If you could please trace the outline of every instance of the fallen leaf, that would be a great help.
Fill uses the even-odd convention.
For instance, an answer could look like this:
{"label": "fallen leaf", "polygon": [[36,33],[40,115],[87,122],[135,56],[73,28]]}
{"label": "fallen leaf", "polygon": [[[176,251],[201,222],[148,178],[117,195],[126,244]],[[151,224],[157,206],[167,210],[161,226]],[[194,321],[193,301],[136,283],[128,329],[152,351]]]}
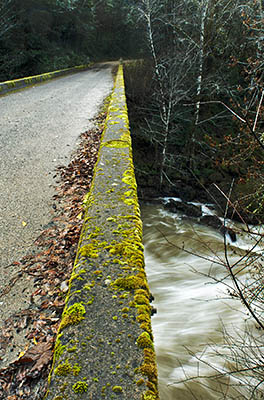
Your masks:
{"label": "fallen leaf", "polygon": [[[100,144],[100,139],[104,126],[101,117],[97,120],[100,126],[92,131],[88,131],[83,134],[80,148],[68,166],[58,166],[57,171],[57,184],[55,197],[57,212],[52,221],[41,233],[34,243],[38,248],[36,252],[23,258],[21,262],[22,273],[27,273],[34,281],[35,289],[32,290],[32,301],[36,299],[38,307],[32,314],[25,314],[25,310],[20,312],[17,320],[11,322],[14,329],[21,330],[26,328],[25,338],[31,341],[31,349],[26,349],[20,353],[19,357],[2,375],[2,381],[0,375],[0,400],[2,390],[6,391],[5,399],[14,400],[31,399],[30,393],[33,392],[38,380],[47,377],[49,364],[52,360],[53,353],[52,349],[59,326],[62,311],[65,301],[61,296],[61,291],[66,290],[74,262],[81,230],[82,220],[80,219],[83,206],[83,201],[88,202],[89,198],[88,194]],[[1,346],[7,349],[10,345],[12,336],[10,328],[7,324],[0,339]],[[39,398],[43,398],[46,391],[45,385],[41,389],[41,394]],[[10,281],[7,290],[8,292],[15,281]],[[22,226],[26,227],[30,222],[22,221]],[[22,274],[15,276],[15,280],[21,278]],[[20,265],[17,261],[15,265]]]}
{"label": "fallen leaf", "polygon": [[16,360],[14,364],[19,365],[21,365],[34,362],[34,364],[32,368],[31,367],[31,372],[35,371],[36,370],[40,371],[41,369],[49,363],[52,357],[52,350],[51,352],[52,345],[51,343],[43,342],[38,344],[32,348],[26,351],[24,355],[17,360]]}

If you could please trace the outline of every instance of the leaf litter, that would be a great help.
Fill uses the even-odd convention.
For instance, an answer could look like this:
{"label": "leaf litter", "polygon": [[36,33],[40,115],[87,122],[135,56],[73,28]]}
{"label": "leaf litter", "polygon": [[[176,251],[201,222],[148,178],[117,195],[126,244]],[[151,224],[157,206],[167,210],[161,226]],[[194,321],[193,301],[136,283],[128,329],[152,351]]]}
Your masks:
{"label": "leaf litter", "polygon": [[0,336],[0,360],[6,350],[11,347],[14,335],[23,333],[26,341],[25,348],[15,361],[0,370],[0,400],[39,400],[43,398],[47,388],[47,379],[52,362],[53,350],[62,312],[64,307],[68,284],[75,258],[82,225],[82,218],[84,207],[83,200],[90,188],[106,117],[106,112],[102,112],[94,120],[94,128],[81,135],[79,146],[68,166],[58,166],[54,177],[57,181],[53,207],[55,215],[47,227],[36,240],[34,251],[19,261],[12,264],[21,269],[0,294],[0,298],[10,291],[16,280],[29,276],[33,279],[35,288],[30,297],[30,305],[27,309],[19,311],[6,320]]}

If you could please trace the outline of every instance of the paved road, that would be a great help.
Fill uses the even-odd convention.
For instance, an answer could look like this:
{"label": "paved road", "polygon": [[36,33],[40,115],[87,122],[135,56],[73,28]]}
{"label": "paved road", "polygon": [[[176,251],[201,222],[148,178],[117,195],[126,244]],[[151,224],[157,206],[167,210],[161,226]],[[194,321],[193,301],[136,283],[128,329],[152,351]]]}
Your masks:
{"label": "paved road", "polygon": [[[0,289],[6,284],[10,275],[10,268],[6,268],[12,261],[17,260],[26,254],[28,249],[46,224],[50,222],[51,218],[54,170],[57,165],[66,164],[75,148],[80,134],[88,129],[91,125],[90,119],[95,116],[103,100],[111,91],[113,84],[111,72],[112,64],[104,64],[94,67],[90,70],[54,80],[19,92],[0,97]],[[13,292],[11,299],[0,297],[0,324],[12,311],[13,305],[17,308],[22,299]],[[23,221],[28,224],[23,227]]]}
{"label": "paved road", "polygon": [[[52,186],[55,165],[67,163],[70,155],[74,149],[79,135],[90,126],[90,120],[96,113],[102,101],[112,88],[111,68],[101,68],[97,68],[62,78],[16,93],[0,98],[0,252],[1,256],[0,261],[2,266],[10,263],[15,258],[23,252],[23,248],[33,240],[41,228],[50,221],[50,208],[53,192]],[[22,225],[23,220],[28,224],[25,229]]]}

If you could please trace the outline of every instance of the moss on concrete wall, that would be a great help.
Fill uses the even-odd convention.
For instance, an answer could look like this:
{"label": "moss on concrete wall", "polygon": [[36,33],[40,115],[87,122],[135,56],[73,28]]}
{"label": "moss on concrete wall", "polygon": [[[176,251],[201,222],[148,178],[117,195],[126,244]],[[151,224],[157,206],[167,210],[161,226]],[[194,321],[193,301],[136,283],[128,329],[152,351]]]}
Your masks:
{"label": "moss on concrete wall", "polygon": [[87,399],[91,400],[112,399],[158,400],[157,371],[151,324],[151,315],[150,294],[144,267],[144,258],[142,240],[142,225],[137,197],[137,186],[135,178],[124,87],[123,70],[120,65],[113,92],[91,190],[85,198],[85,213],[83,227],[66,303],[55,347],[53,367],[49,379],[49,388],[45,400],[66,399]]}
{"label": "moss on concrete wall", "polygon": [[56,78],[62,76],[72,73],[79,72],[88,68],[91,64],[87,65],[83,65],[56,71],[50,72],[44,74],[13,80],[0,83],[0,95],[1,95],[18,90],[28,87],[32,86],[32,85]]}

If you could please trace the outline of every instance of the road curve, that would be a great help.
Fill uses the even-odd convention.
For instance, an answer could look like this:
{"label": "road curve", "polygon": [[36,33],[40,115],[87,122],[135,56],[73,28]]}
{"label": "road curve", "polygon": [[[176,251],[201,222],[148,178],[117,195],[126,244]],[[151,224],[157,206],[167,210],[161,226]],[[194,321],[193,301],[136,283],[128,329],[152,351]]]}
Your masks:
{"label": "road curve", "polygon": [[[52,202],[54,179],[54,170],[57,165],[66,164],[75,148],[80,134],[92,126],[90,119],[96,115],[103,100],[111,91],[113,84],[111,72],[113,63],[99,64],[87,71],[78,73],[50,81],[19,92],[0,97],[0,288],[6,285],[11,273],[8,265],[24,256],[45,225],[49,223],[51,219]],[[0,299],[0,325],[2,320],[12,313],[12,304],[19,302],[13,293],[14,299]]]}

